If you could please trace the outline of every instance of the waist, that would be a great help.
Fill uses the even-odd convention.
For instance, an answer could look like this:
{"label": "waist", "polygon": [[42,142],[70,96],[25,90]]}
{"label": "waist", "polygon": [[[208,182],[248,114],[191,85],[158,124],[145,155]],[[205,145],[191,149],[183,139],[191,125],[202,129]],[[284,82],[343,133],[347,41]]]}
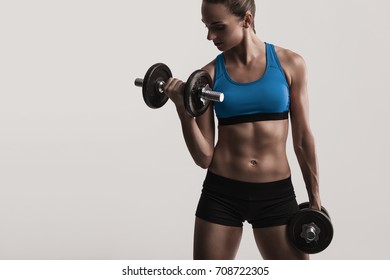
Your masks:
{"label": "waist", "polygon": [[277,180],[281,178],[285,178],[290,174],[290,170],[286,153],[286,144],[288,132],[288,120],[284,121],[274,121],[234,124],[236,125],[218,127],[218,141],[214,149],[213,158],[210,168],[211,171],[222,176],[228,176],[240,180],[254,182],[261,182]]}
{"label": "waist", "polygon": [[249,182],[228,178],[214,173],[209,170],[204,181],[203,186],[205,191],[209,191],[224,195],[241,199],[250,200],[266,200],[291,196],[295,196],[293,185],[291,180],[291,176],[281,180],[266,182]]}

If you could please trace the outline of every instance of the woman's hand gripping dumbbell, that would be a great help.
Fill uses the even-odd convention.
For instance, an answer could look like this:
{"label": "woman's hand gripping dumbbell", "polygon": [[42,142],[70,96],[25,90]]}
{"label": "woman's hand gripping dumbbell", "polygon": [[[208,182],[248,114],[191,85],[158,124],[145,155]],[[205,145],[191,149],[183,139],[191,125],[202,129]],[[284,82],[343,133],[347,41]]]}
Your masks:
{"label": "woman's hand gripping dumbbell", "polygon": [[[224,98],[224,93],[212,91],[210,85],[212,84],[212,80],[209,74],[204,70],[197,70],[191,74],[184,86],[184,105],[186,110],[191,116],[195,117],[199,116],[205,112],[211,102],[209,101],[222,102]],[[134,81],[136,86],[142,87],[144,102],[151,108],[160,108],[166,103],[169,98],[164,92],[164,89],[168,80],[172,78],[172,74],[168,66],[162,63],[157,63],[150,67],[146,73],[143,79],[138,78]],[[173,83],[179,82],[178,80],[174,80]],[[176,85],[172,84],[170,86],[174,87]],[[176,102],[180,102],[177,99]]]}

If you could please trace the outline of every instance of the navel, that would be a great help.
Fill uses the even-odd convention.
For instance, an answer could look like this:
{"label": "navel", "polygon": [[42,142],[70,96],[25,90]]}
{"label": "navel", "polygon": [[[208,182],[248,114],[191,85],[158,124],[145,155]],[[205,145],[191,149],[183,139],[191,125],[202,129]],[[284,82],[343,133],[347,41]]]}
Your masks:
{"label": "navel", "polygon": [[254,167],[257,165],[257,161],[255,160],[251,160],[250,163],[251,166]]}

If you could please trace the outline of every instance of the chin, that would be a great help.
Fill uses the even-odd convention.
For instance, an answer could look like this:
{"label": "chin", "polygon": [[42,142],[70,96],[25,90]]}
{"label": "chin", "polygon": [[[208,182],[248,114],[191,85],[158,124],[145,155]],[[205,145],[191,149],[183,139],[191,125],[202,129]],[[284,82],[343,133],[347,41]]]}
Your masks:
{"label": "chin", "polygon": [[230,47],[226,47],[222,46],[223,47],[217,47],[218,49],[219,50],[223,52],[225,52],[231,49]]}
{"label": "chin", "polygon": [[216,46],[217,49],[221,51],[225,51],[229,49],[223,44],[219,46]]}

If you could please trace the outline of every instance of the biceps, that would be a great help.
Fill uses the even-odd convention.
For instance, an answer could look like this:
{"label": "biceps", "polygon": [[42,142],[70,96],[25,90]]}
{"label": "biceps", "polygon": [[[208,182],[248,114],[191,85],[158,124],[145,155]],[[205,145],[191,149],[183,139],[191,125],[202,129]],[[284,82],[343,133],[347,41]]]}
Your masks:
{"label": "biceps", "polygon": [[204,113],[200,116],[196,118],[196,121],[201,132],[203,136],[208,142],[210,145],[214,146],[215,133],[214,114],[213,107],[211,103],[210,105]]}
{"label": "biceps", "polygon": [[290,111],[292,131],[293,136],[294,140],[300,140],[308,133],[310,134],[309,110],[309,103],[307,90],[305,86],[297,88],[291,90],[291,97]]}

